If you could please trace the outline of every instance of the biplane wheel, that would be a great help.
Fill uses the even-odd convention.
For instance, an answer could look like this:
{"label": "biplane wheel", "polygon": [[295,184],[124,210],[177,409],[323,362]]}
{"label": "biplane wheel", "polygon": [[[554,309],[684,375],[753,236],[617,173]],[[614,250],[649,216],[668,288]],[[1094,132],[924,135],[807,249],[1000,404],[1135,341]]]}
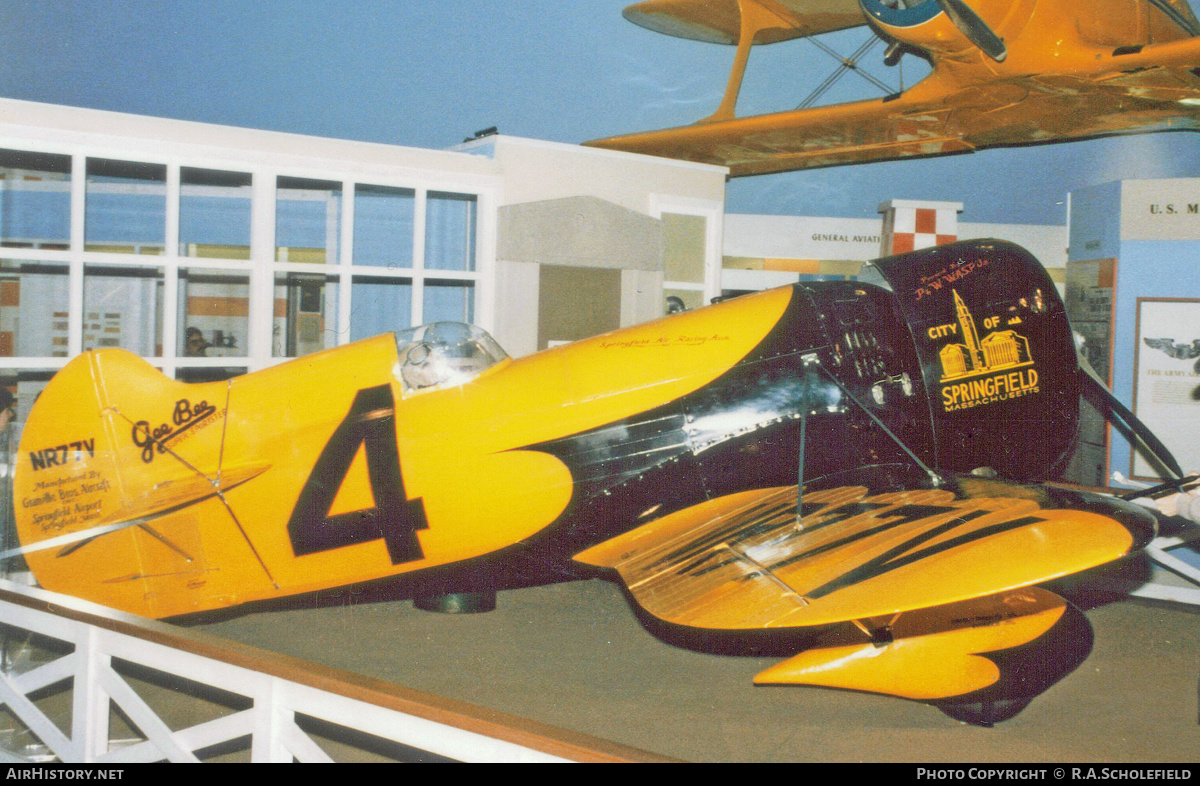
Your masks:
{"label": "biplane wheel", "polygon": [[936,705],[943,713],[956,720],[972,725],[990,728],[995,724],[1012,718],[1024,709],[1030,702],[1030,698],[999,699],[962,703],[946,703]]}

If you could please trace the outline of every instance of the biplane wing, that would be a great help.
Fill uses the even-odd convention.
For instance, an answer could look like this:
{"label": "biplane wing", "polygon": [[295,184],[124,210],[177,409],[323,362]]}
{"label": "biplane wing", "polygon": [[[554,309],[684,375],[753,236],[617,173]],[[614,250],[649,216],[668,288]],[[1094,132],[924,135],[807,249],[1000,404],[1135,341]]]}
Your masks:
{"label": "biplane wing", "polygon": [[929,84],[919,92],[914,90],[892,99],[874,99],[833,106],[737,118],[622,136],[586,143],[592,146],[727,166],[733,176],[767,174],[781,171],[906,158],[973,152],[976,148],[961,131],[965,115],[978,111],[978,95],[962,107],[954,107],[940,85]]}
{"label": "biplane wing", "polygon": [[[868,0],[858,3],[743,0],[703,4],[688,0],[651,0],[626,9],[626,18],[658,32],[739,46],[726,92],[717,112],[693,125],[610,137],[585,143],[591,146],[727,166],[734,177],[798,169],[970,152],[985,148],[1070,140],[1126,133],[1200,129],[1200,37],[1200,27],[1187,5],[1171,0],[1149,0],[1125,5],[1124,13],[1107,2],[1076,8],[1074,2],[1001,4],[988,0],[975,0],[978,16],[960,0],[921,0],[897,5]],[[891,45],[889,59],[915,53],[932,62],[933,72],[910,88],[876,99],[737,118],[735,105],[751,47],[848,27],[847,5],[860,6],[859,18]],[[858,67],[851,58],[843,66]]]}
{"label": "biplane wing", "polygon": [[[648,0],[626,7],[622,13],[625,19],[647,29],[664,34],[710,43],[737,44],[747,26],[742,25],[742,7],[737,0]],[[754,27],[754,44],[773,43],[811,35],[821,34],[866,24],[856,0],[777,0],[773,2],[757,3],[750,12],[759,11],[762,22]]]}
{"label": "biplane wing", "polygon": [[[1007,652],[1087,625],[1065,601],[1034,585],[1095,567],[1142,548],[1155,536],[1154,518],[1130,503],[1048,486],[1028,486],[969,476],[944,476],[939,482],[905,467],[870,467],[852,471],[804,487],[797,516],[797,486],[736,493],[678,511],[579,553],[575,560],[616,573],[640,608],[671,626],[734,633],[845,625],[827,632],[822,643],[760,674],[756,682],[803,683],[888,693],[914,699],[962,705],[977,703],[985,692],[1006,700],[1022,697],[1031,686],[1006,683],[1005,669],[980,654]],[[923,659],[943,662],[945,669],[912,668]],[[1008,670],[1028,678],[1029,668]]]}

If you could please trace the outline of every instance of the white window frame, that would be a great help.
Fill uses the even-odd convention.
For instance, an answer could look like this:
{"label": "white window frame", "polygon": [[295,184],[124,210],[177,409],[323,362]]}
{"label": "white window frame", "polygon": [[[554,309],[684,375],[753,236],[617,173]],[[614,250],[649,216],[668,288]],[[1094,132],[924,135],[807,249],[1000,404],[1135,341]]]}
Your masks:
{"label": "white window frame", "polygon": [[[114,143],[112,136],[59,133],[44,136],[78,137],[55,143],[0,131],[0,148],[24,152],[66,155],[71,157],[69,249],[0,248],[0,259],[65,264],[68,271],[68,357],[0,357],[0,370],[53,371],[83,351],[84,267],[101,263],[127,268],[152,267],[163,271],[162,356],[144,358],[172,378],[185,368],[232,367],[254,371],[291,359],[271,355],[275,274],[283,272],[304,272],[322,275],[338,284],[337,346],[349,343],[353,277],[392,278],[412,281],[412,319],[415,326],[423,321],[424,285],[427,280],[468,282],[474,284],[474,323],[491,332],[494,327],[496,212],[501,185],[499,177],[399,167],[397,172],[379,171],[353,159],[323,159],[319,163],[274,161],[270,151],[263,150],[260,162],[244,148],[232,149],[227,157],[213,153],[213,148],[167,141],[150,150],[143,140],[130,138],[126,144]],[[89,158],[167,166],[164,253],[157,256],[85,251],[86,167]],[[250,259],[245,261],[179,254],[180,167],[251,175]],[[178,353],[178,284],[180,268],[243,272],[249,279],[249,327],[245,355],[231,357],[185,358]],[[277,181],[280,176],[339,182],[342,186],[341,223],[337,261],[329,265],[275,262]],[[410,189],[415,193],[412,268],[385,268],[353,264],[354,185],[359,184]],[[430,192],[463,194],[475,197],[475,271],[458,271],[425,269],[425,204]]]}
{"label": "white window frame", "polygon": [[654,193],[650,195],[649,214],[661,221],[664,214],[697,216],[705,219],[705,257],[703,282],[688,282],[664,280],[663,286],[664,290],[672,289],[702,292],[705,306],[721,293],[721,277],[723,242],[724,203],[720,201]]}

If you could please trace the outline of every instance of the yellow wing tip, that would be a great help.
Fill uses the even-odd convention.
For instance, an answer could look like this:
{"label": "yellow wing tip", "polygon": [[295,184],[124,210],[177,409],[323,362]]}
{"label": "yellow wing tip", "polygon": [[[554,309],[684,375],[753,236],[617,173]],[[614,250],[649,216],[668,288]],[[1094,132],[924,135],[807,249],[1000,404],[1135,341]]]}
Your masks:
{"label": "yellow wing tip", "polygon": [[755,675],[754,684],[798,684],[863,691],[923,701],[934,701],[957,697],[992,687],[1005,676],[999,664],[984,655],[1020,647],[1045,636],[1059,623],[1068,607],[1066,601],[1045,590],[1027,588],[975,600],[902,614],[881,640],[871,641],[859,633],[856,641],[806,650]]}

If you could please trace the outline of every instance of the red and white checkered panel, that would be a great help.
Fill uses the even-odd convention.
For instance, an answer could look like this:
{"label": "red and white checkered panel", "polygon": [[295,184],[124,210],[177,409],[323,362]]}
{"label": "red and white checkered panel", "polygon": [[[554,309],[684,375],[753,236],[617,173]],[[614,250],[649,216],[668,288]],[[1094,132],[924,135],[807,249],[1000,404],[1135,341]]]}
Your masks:
{"label": "red and white checkered panel", "polygon": [[898,206],[891,209],[891,216],[885,216],[885,244],[888,236],[887,227],[889,217],[891,219],[890,246],[883,249],[883,254],[896,254],[953,242],[957,240],[957,210],[953,209]]}

